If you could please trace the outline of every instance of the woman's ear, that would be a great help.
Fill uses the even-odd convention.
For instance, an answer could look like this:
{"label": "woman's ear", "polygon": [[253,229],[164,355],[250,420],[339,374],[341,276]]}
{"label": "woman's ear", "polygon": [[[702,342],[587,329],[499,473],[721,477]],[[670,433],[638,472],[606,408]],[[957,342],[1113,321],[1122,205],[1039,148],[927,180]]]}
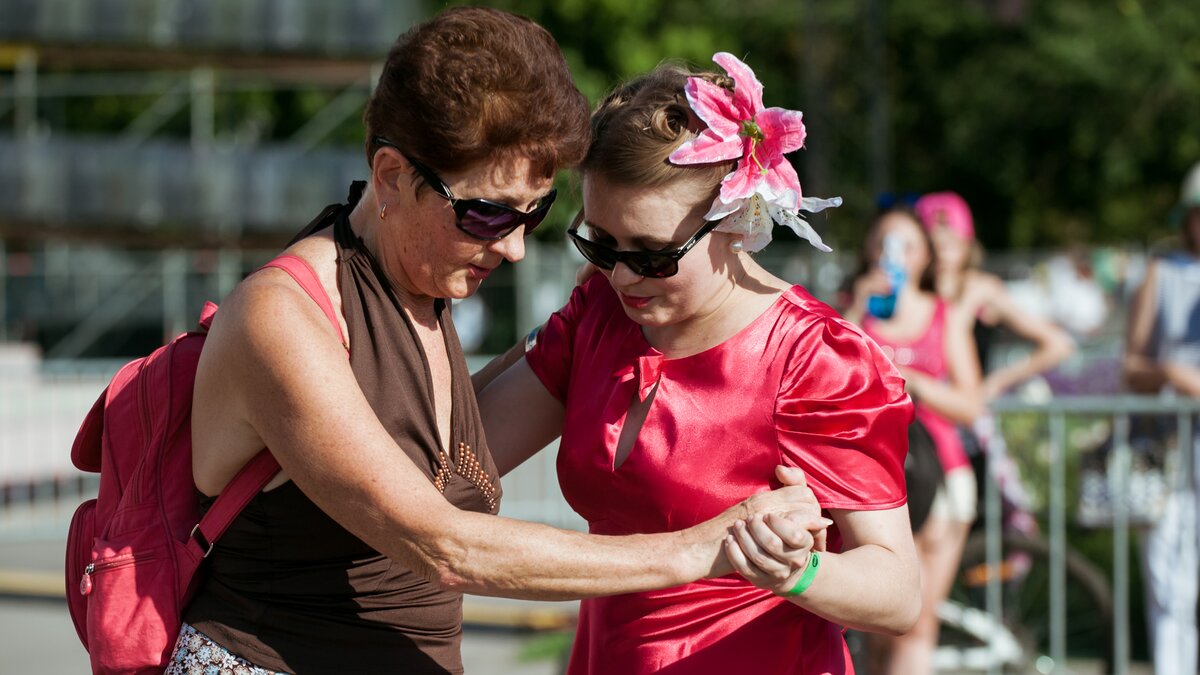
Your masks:
{"label": "woman's ear", "polygon": [[400,200],[402,191],[412,189],[414,170],[411,164],[397,149],[386,146],[381,146],[375,152],[372,163],[372,180],[375,193],[381,203],[394,203]]}

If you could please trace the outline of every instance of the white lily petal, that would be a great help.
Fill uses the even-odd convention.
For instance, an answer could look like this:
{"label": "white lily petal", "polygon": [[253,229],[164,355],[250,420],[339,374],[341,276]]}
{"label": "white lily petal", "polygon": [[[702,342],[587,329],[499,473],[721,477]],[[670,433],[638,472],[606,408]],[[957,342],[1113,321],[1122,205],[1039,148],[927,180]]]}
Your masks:
{"label": "white lily petal", "polygon": [[718,196],[713,202],[705,216],[705,220],[710,221],[718,221],[742,209],[745,202],[750,201],[746,199],[741,199],[727,203],[723,201]]}
{"label": "white lily petal", "polygon": [[715,230],[742,236],[745,250],[752,252],[760,250],[771,241],[771,231],[774,224],[768,212],[768,206],[762,199],[760,195],[756,194],[747,199],[738,200],[737,210],[725,218]]}
{"label": "white lily petal", "polygon": [[829,208],[835,208],[841,206],[844,200],[839,196],[829,198],[824,198],[806,197],[801,199],[799,208],[811,213],[816,213]]}
{"label": "white lily petal", "polygon": [[[749,205],[750,200],[737,200],[744,203],[743,205],[724,217],[720,224],[714,229],[717,231],[746,236],[750,233],[753,226],[753,213],[754,209]],[[713,217],[709,220],[715,220]]]}
{"label": "white lily petal", "polygon": [[797,213],[781,209],[770,205],[768,209],[772,218],[777,222],[790,228],[799,236],[807,241],[816,248],[824,252],[832,252],[831,248],[823,243],[822,239],[809,223],[802,218]]}
{"label": "white lily petal", "polygon": [[775,224],[767,209],[760,209],[754,212],[752,217],[754,221],[750,231],[743,242],[744,249],[749,252],[756,252],[766,247],[772,241],[772,232]]}

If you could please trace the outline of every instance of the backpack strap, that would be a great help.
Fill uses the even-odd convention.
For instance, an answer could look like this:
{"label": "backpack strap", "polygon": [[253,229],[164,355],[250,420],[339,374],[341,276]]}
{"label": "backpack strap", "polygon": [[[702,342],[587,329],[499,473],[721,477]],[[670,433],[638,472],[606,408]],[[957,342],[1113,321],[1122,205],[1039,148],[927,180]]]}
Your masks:
{"label": "backpack strap", "polygon": [[212,551],[213,545],[222,535],[245,507],[270,481],[280,470],[280,466],[268,449],[264,449],[248,462],[221,492],[202,519],[193,529],[189,538],[188,545],[205,557]]}
{"label": "backpack strap", "polygon": [[[247,463],[221,492],[200,522],[193,528],[187,545],[205,558],[211,552],[214,544],[223,534],[249,502],[280,472],[280,466],[268,449],[264,449]],[[330,298],[312,267],[302,258],[289,254],[283,254],[268,262],[259,269],[271,267],[281,269],[290,275],[322,310],[338,335],[340,341],[346,347],[346,340],[338,320]]]}
{"label": "backpack strap", "polygon": [[330,298],[315,272],[308,262],[297,256],[290,254],[283,254],[268,262],[260,269],[272,267],[280,269],[288,273],[323,311],[337,333],[342,344],[346,347],[347,343],[338,320]]}

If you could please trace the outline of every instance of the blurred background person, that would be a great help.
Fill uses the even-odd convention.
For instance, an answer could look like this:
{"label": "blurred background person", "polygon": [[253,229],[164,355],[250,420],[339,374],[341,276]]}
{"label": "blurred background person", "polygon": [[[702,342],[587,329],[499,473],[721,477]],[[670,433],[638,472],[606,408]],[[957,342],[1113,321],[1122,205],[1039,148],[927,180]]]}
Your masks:
{"label": "blurred background person", "polygon": [[[1175,216],[1180,222],[1183,249],[1155,259],[1148,265],[1143,283],[1136,292],[1131,307],[1123,369],[1127,388],[1135,393],[1200,398],[1200,162],[1191,168],[1184,181]],[[1156,675],[1194,675],[1197,671],[1197,638],[1196,607],[1200,569],[1200,545],[1197,522],[1195,443],[1183,465],[1193,470],[1184,474],[1168,498],[1163,518],[1143,531],[1140,549],[1145,587],[1146,614],[1154,666]]]}
{"label": "blurred background person", "polygon": [[[936,253],[935,288],[938,295],[971,319],[980,368],[984,375],[982,383],[985,400],[992,400],[1032,377],[1051,369],[1069,357],[1074,352],[1074,342],[1068,333],[1050,321],[1022,309],[1008,292],[1004,283],[998,276],[980,269],[982,250],[976,239],[972,214],[965,200],[955,192],[937,192],[924,195],[915,202],[914,210],[930,236]],[[989,349],[1000,326],[1033,344],[1033,352],[1026,358],[989,370]]]}
{"label": "blurred background person", "polygon": [[[1072,355],[1076,346],[1071,336],[1048,317],[1023,307],[999,277],[980,268],[984,251],[975,237],[974,218],[966,201],[956,192],[944,191],[926,194],[916,200],[913,209],[933,243],[935,253],[934,286],[939,297],[956,308],[971,325],[980,370],[983,375],[982,389],[985,402],[995,399],[1056,366]],[[994,418],[990,414],[980,416],[972,426],[960,428],[967,454],[976,470],[977,499],[988,476],[998,482],[1006,503],[1022,507],[1006,509],[1006,522],[1025,532],[1035,531],[1037,526],[1027,509],[1029,500],[1022,486],[1017,465],[1009,458],[1003,437],[997,430]],[[1005,329],[1033,345],[1032,353],[996,367],[991,351],[1001,329]],[[1060,293],[1082,309],[1087,304],[1079,302],[1079,295],[1067,279],[1056,279],[1057,283],[1042,292],[1052,298]],[[1071,263],[1064,257],[1060,262]],[[1070,266],[1073,281],[1074,267]]]}
{"label": "blurred background person", "polygon": [[911,212],[893,208],[878,215],[867,232],[853,286],[853,301],[843,315],[875,339],[896,364],[916,405],[916,417],[932,436],[945,476],[926,521],[915,536],[922,582],[922,610],[914,629],[899,638],[871,640],[873,645],[884,649],[876,658],[886,662],[880,672],[907,675],[930,673],[939,630],[938,606],[948,595],[976,509],[976,480],[956,425],[970,425],[982,412],[983,398],[971,329],[971,318],[934,293],[936,256],[929,236]]}

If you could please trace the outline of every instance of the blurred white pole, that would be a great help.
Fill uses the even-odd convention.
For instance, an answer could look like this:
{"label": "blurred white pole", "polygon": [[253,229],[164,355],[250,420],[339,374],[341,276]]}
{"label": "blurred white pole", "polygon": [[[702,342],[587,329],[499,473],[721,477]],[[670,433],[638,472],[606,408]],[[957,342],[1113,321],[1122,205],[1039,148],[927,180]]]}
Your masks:
{"label": "blurred white pole", "polygon": [[164,343],[188,329],[187,306],[187,254],[183,249],[173,248],[161,252],[162,264],[161,272],[162,278],[163,324],[164,330],[163,341]]}
{"label": "blurred white pole", "polygon": [[37,123],[37,71],[38,59],[37,52],[31,48],[25,48],[20,51],[15,63],[14,86],[14,135],[18,138],[32,138],[35,134]]}

